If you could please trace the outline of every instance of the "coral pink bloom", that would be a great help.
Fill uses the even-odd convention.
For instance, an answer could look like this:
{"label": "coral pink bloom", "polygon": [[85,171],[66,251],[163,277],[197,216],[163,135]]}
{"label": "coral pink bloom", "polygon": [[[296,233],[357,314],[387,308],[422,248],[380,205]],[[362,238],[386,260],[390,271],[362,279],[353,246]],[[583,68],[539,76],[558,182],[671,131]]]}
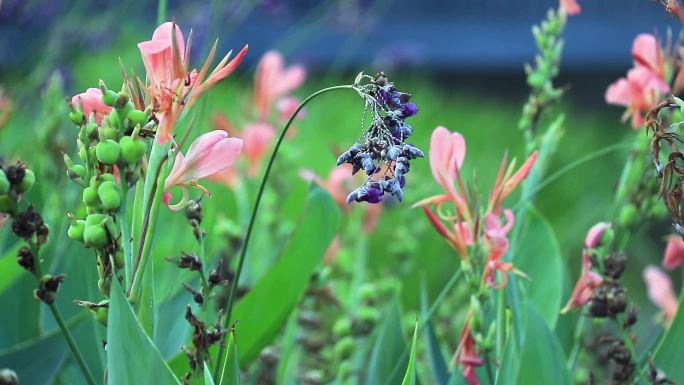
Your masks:
{"label": "coral pink bloom", "polygon": [[102,100],[102,91],[98,88],[88,88],[86,92],[73,96],[71,103],[74,108],[80,108],[88,120],[91,114],[95,114],[95,119],[98,124],[102,123],[102,118],[110,113],[112,109],[112,107],[105,105]]}
{"label": "coral pink bloom", "polygon": [[610,227],[610,223],[604,222],[599,222],[590,228],[586,236],[584,246],[588,249],[595,248],[599,246],[603,235],[606,230]]}
{"label": "coral pink bloom", "polygon": [[[281,121],[286,121],[295,111],[299,106],[300,102],[298,98],[292,96],[288,96],[281,99],[276,103],[276,107],[278,112],[278,119]],[[304,117],[304,111],[302,110],[297,116],[298,119]]]}
{"label": "coral pink bloom", "polygon": [[655,266],[649,266],[644,270],[643,277],[647,285],[649,299],[663,311],[665,321],[669,322],[673,319],[677,312],[679,304],[677,299],[674,293],[671,281],[667,274]]}
{"label": "coral pink bloom", "polygon": [[304,67],[300,65],[296,65],[285,68],[284,60],[281,54],[275,51],[267,51],[259,62],[255,77],[255,84],[254,101],[260,120],[267,120],[270,111],[273,105],[277,100],[286,95],[301,85],[304,81],[306,77],[306,71]]}
{"label": "coral pink bloom", "polygon": [[592,271],[591,270],[591,264],[588,253],[585,250],[582,254],[582,272],[580,277],[577,282],[569,300],[565,307],[561,311],[561,315],[570,311],[570,310],[584,306],[591,298],[594,289],[600,286],[603,282],[603,278],[598,274]]}
{"label": "coral pink bloom", "polygon": [[632,56],[637,67],[641,66],[646,68],[655,74],[659,78],[665,80],[665,72],[662,49],[656,37],[651,34],[639,34],[635,39],[632,46]]}
{"label": "coral pink bloom", "polygon": [[581,9],[579,5],[576,0],[560,0],[560,5],[561,9],[565,11],[566,14],[571,15],[575,15],[580,13]]}
{"label": "coral pink bloom", "polygon": [[185,156],[179,152],[177,156],[171,172],[165,181],[164,189],[167,190],[173,186],[193,186],[198,188],[207,194],[209,193],[201,186],[196,181],[210,176],[225,169],[233,164],[240,155],[242,147],[242,140],[235,138],[229,138],[226,132],[218,130],[203,134],[192,143]]}
{"label": "coral pink bloom", "polygon": [[208,89],[232,73],[241,62],[249,46],[245,46],[235,58],[229,62],[231,51],[222,59],[212,72],[208,73],[210,65],[216,52],[216,43],[213,47],[200,71],[189,70],[189,56],[190,39],[186,44],[180,28],[172,22],[167,22],[159,26],[154,32],[151,40],[142,42],[138,44],[146,70],[148,85],[145,91],[150,98],[155,116],[159,122],[159,142],[164,143],[171,138],[174,126],[184,108],[189,108]]}
{"label": "coral pink bloom", "polygon": [[432,173],[434,178],[454,202],[458,211],[466,219],[470,218],[468,208],[464,199],[456,190],[455,185],[457,179],[466,154],[466,145],[465,140],[461,134],[457,132],[451,132],[446,128],[442,126],[438,126],[433,132],[431,136],[429,154],[429,160]]}
{"label": "coral pink bloom", "polygon": [[456,361],[461,365],[464,378],[469,385],[480,385],[476,371],[477,367],[483,364],[483,360],[479,356],[479,352],[477,349],[476,342],[470,330],[470,320],[468,318],[460,336],[460,340],[454,359]]}
{"label": "coral pink bloom", "polygon": [[676,235],[672,235],[668,237],[668,242],[664,254],[664,258],[662,263],[665,268],[670,270],[676,268],[684,263],[684,241],[682,241],[681,237]]}
{"label": "coral pink bloom", "polygon": [[489,198],[489,203],[487,211],[498,214],[502,203],[505,198],[510,195],[521,182],[528,177],[530,172],[536,161],[538,154],[535,150],[530,156],[516,172],[514,172],[516,163],[514,159],[506,169],[507,157],[504,156],[493,188]]}
{"label": "coral pink bloom", "polygon": [[620,78],[609,86],[605,94],[606,103],[627,106],[627,110],[623,116],[623,121],[631,116],[631,119],[633,128],[639,128],[644,122],[644,114],[648,112],[657,102],[660,95],[669,91],[668,85],[656,74],[644,66],[638,66],[628,71],[626,78]]}
{"label": "coral pink bloom", "polygon": [[[515,222],[514,213],[510,210],[504,210],[503,213],[507,223],[503,225],[498,215],[490,213],[485,216],[485,241],[489,248],[489,252],[488,261],[485,268],[484,277],[485,281],[493,288],[500,289],[506,285],[509,272],[515,272],[521,275],[523,274],[515,269],[511,263],[502,262],[501,259],[508,250],[509,246],[508,234],[512,229]],[[496,284],[496,271],[501,271],[502,277],[500,282]]]}
{"label": "coral pink bloom", "polygon": [[275,136],[275,128],[271,125],[264,122],[260,122],[247,125],[243,131],[242,136],[244,143],[244,152],[248,162],[248,168],[247,172],[248,176],[253,177],[258,173],[262,158],[265,156],[268,151]]}

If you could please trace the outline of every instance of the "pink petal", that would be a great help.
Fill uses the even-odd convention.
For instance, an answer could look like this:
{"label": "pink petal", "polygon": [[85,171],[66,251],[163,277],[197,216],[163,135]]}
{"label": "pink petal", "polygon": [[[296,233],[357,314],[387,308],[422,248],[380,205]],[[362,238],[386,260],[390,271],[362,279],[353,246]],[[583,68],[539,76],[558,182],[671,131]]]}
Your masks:
{"label": "pink petal", "polygon": [[455,179],[458,171],[463,163],[466,151],[466,144],[462,135],[457,132],[451,132],[445,127],[439,126],[433,132],[431,136],[429,155],[430,165],[433,176],[438,183],[448,192],[454,197],[458,196],[454,186]]}
{"label": "pink petal", "polygon": [[675,235],[671,235],[668,239],[667,245],[664,254],[664,258],[662,263],[665,268],[670,270],[676,268],[684,263],[684,241],[682,241],[681,237]]}
{"label": "pink petal", "polygon": [[242,147],[242,140],[237,138],[226,138],[216,143],[208,150],[207,150],[194,166],[191,173],[187,177],[191,180],[205,178],[233,165],[240,155]]}
{"label": "pink petal", "polygon": [[262,122],[247,125],[243,130],[244,152],[249,164],[248,174],[253,177],[258,170],[262,158],[270,148],[273,139],[275,135],[275,129],[272,125]]}
{"label": "pink petal", "polygon": [[585,247],[589,249],[598,247],[601,241],[602,236],[606,229],[610,228],[610,223],[604,222],[599,222],[590,228],[586,236],[585,241]]}
{"label": "pink petal", "polygon": [[620,78],[615,82],[610,85],[606,91],[605,96],[606,102],[610,104],[621,105],[625,106],[629,105],[633,97],[629,83],[626,78]]}
{"label": "pink petal", "polygon": [[584,306],[591,298],[594,289],[602,284],[603,278],[595,272],[589,271],[583,271],[582,275],[578,280],[567,304],[561,311],[561,313],[566,313],[572,309]]}
{"label": "pink petal", "polygon": [[503,187],[501,197],[499,198],[499,202],[503,201],[503,199],[509,195],[523,180],[527,178],[531,170],[535,163],[538,156],[537,150],[530,155],[530,156],[525,162],[511,178],[506,181]]}
{"label": "pink petal", "polygon": [[581,9],[579,5],[576,0],[560,0],[560,7],[569,15],[575,15],[580,13]]}
{"label": "pink petal", "polygon": [[677,312],[679,303],[674,293],[670,277],[661,270],[654,266],[649,266],[644,270],[643,277],[647,285],[649,299],[663,311],[665,320],[671,321]]}
{"label": "pink petal", "polygon": [[87,118],[94,113],[97,124],[101,123],[103,116],[111,113],[112,107],[105,105],[102,99],[102,91],[98,88],[88,88],[86,92],[73,96],[71,101],[74,108],[82,108],[82,111]]}
{"label": "pink petal", "polygon": [[664,74],[661,49],[656,37],[654,35],[642,33],[637,36],[634,41],[632,47],[632,56],[638,66],[644,66],[662,78]]}
{"label": "pink petal", "polygon": [[206,89],[219,82],[229,76],[241,63],[247,53],[249,47],[246,44],[239,53],[229,62],[222,68],[215,72],[211,74],[202,87]]}
{"label": "pink petal", "polygon": [[254,103],[261,119],[266,119],[272,106],[277,100],[291,92],[302,84],[306,77],[306,71],[304,67],[300,65],[292,66],[286,69],[284,67],[284,60],[281,54],[276,51],[267,51],[259,62],[255,78],[255,88]]}

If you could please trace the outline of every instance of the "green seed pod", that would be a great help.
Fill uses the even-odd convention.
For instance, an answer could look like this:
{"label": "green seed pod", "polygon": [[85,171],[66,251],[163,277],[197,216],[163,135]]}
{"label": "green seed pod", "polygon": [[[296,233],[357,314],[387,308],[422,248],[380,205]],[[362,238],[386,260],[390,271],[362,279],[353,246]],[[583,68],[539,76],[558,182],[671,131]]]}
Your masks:
{"label": "green seed pod", "polygon": [[15,186],[15,190],[19,193],[23,193],[27,192],[31,189],[34,184],[36,180],[36,176],[35,175],[30,169],[26,169],[24,177],[21,182],[18,186]]}
{"label": "green seed pod", "polygon": [[147,122],[147,114],[143,111],[142,111],[134,109],[129,112],[128,111],[127,117],[129,121],[129,126],[133,127],[137,125],[144,126]]}
{"label": "green seed pod", "polygon": [[361,300],[364,301],[368,302],[369,301],[373,301],[377,296],[377,289],[375,285],[370,283],[364,283],[358,290],[358,294]]}
{"label": "green seed pod", "polygon": [[341,339],[335,343],[334,348],[334,352],[336,357],[340,360],[344,360],[350,357],[354,350],[354,339],[350,336],[346,336]]}
{"label": "green seed pod", "polygon": [[89,156],[88,161],[91,163],[95,163],[97,159],[96,148],[95,146],[92,146],[88,148],[88,154]]}
{"label": "green seed pod", "polygon": [[115,102],[116,102],[117,94],[115,91],[106,89],[102,92],[102,102],[106,105],[111,107],[114,106]]}
{"label": "green seed pod", "polygon": [[74,240],[83,241],[83,237],[85,228],[85,221],[83,220],[78,220],[73,223],[70,226],[68,230],[68,237]]}
{"label": "green seed pod", "polygon": [[10,187],[10,183],[5,173],[1,168],[0,170],[0,195],[6,195],[9,191]]}
{"label": "green seed pod", "polygon": [[101,183],[97,190],[99,198],[101,202],[103,207],[108,210],[115,210],[119,208],[121,198],[116,183],[112,181],[106,181]]}
{"label": "green seed pod", "polygon": [[9,196],[5,195],[0,195],[0,213],[8,213],[11,209],[11,202]]}
{"label": "green seed pod", "polygon": [[[118,110],[126,109],[130,101],[130,97],[127,92],[123,91],[122,91],[117,94],[117,98],[115,103],[114,108]],[[121,115],[125,117],[127,115]]]}
{"label": "green seed pod", "polygon": [[109,139],[117,141],[119,137],[119,134],[118,129],[114,127],[111,125],[105,125],[107,126],[103,126],[102,133],[102,139],[105,140]]}
{"label": "green seed pod", "polygon": [[67,170],[67,176],[72,180],[76,180],[81,179],[85,177],[86,171],[84,166],[80,165],[75,165],[73,166]]}
{"label": "green seed pod", "polygon": [[82,112],[78,111],[71,111],[69,114],[70,119],[77,125],[82,125],[85,121],[85,116]]}
{"label": "green seed pod", "polygon": [[83,192],[82,198],[84,203],[88,206],[92,206],[92,207],[96,206],[100,204],[97,187],[92,186],[88,186],[90,187],[85,188]]}
{"label": "green seed pod", "polygon": [[119,112],[115,109],[113,109],[110,113],[109,117],[110,119],[111,126],[118,130],[121,126],[121,119],[119,115]]}
{"label": "green seed pod", "polygon": [[635,223],[637,217],[638,211],[637,207],[633,204],[630,203],[623,206],[620,211],[619,216],[619,221],[622,226],[629,226]]}
{"label": "green seed pod", "polygon": [[108,315],[108,307],[104,306],[97,306],[99,307],[94,307],[92,310],[94,317],[95,320],[104,326],[107,327]]}
{"label": "green seed pod", "polygon": [[119,269],[123,268],[125,265],[124,255],[122,251],[120,250],[115,254],[114,259],[114,263],[116,268]]}
{"label": "green seed pod", "polygon": [[90,123],[88,123],[85,128],[85,134],[87,138],[91,140],[95,140],[98,139],[98,124],[94,122]]}
{"label": "green seed pod", "polygon": [[140,161],[147,150],[147,146],[145,142],[141,140],[139,141],[135,140],[129,136],[124,136],[120,141],[121,153],[122,157],[129,165],[133,165]]}
{"label": "green seed pod", "polygon": [[89,224],[88,218],[92,216],[98,214],[93,214],[86,219],[86,223],[83,235],[84,241],[86,247],[101,248],[109,243],[109,238],[106,230],[103,224],[99,223],[93,224]]}
{"label": "green seed pod", "polygon": [[101,224],[108,216],[105,214],[97,213],[99,214],[91,214],[86,217],[86,226],[95,225]]}
{"label": "green seed pod", "polygon": [[481,304],[478,298],[474,295],[470,297],[470,311],[472,315],[470,324],[472,332],[479,333],[482,331],[482,314]]}
{"label": "green seed pod", "polygon": [[346,318],[341,318],[336,321],[333,327],[333,333],[335,337],[340,338],[349,335],[351,332],[352,325],[352,321],[345,317]]}
{"label": "green seed pod", "polygon": [[110,164],[114,164],[118,162],[120,155],[121,150],[119,145],[115,140],[108,139],[97,144],[96,149],[96,154],[97,158],[101,163]]}

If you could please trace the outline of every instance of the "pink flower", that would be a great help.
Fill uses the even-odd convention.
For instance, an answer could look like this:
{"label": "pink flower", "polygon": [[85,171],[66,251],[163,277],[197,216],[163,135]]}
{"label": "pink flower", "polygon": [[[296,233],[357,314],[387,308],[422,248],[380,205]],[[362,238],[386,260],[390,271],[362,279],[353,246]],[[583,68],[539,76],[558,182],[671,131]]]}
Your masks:
{"label": "pink flower", "polygon": [[[287,96],[279,100],[276,105],[276,108],[278,112],[278,119],[281,121],[286,121],[295,111],[299,107],[300,101],[295,97],[291,96]],[[300,118],[304,116],[304,110],[301,110],[297,117]]]}
{"label": "pink flower", "polygon": [[[504,210],[503,214],[506,219],[506,224],[503,225],[498,215],[491,213],[486,215],[485,220],[485,241],[489,248],[489,252],[488,261],[484,271],[485,280],[491,287],[499,289],[505,286],[507,282],[507,274],[510,272],[515,272],[522,275],[519,271],[516,271],[511,263],[502,262],[501,259],[509,249],[509,245],[508,234],[512,229],[515,222],[514,213],[510,210]],[[500,282],[496,284],[496,271],[501,271],[502,277]]]}
{"label": "pink flower", "polygon": [[433,176],[437,182],[454,202],[461,215],[465,217],[469,217],[468,208],[464,199],[457,191],[455,187],[455,183],[459,176],[459,172],[465,158],[466,150],[466,145],[465,140],[461,134],[457,132],[451,132],[443,126],[439,126],[433,132],[431,136],[429,155],[429,161]]}
{"label": "pink flower", "polygon": [[204,134],[197,138],[190,146],[185,157],[182,153],[178,152],[176,159],[171,172],[165,181],[164,190],[167,190],[174,186],[192,186],[198,188],[208,195],[208,191],[198,184],[197,181],[210,176],[225,169],[233,164],[239,156],[242,148],[242,140],[235,138],[229,138],[226,132],[220,130],[216,130]]}
{"label": "pink flower", "polygon": [[657,102],[660,95],[669,91],[669,86],[653,72],[643,66],[639,66],[628,71],[626,78],[620,78],[609,86],[606,92],[605,97],[607,103],[612,104],[627,106],[627,110],[623,116],[623,121],[631,116],[632,127],[636,129],[643,125],[644,121],[644,116]]}
{"label": "pink flower", "polygon": [[462,368],[462,374],[469,385],[480,385],[479,379],[477,377],[476,369],[483,364],[483,360],[479,356],[479,352],[477,348],[476,342],[470,330],[470,313],[467,318],[465,326],[461,333],[458,347],[456,352],[454,358]]}
{"label": "pink flower", "polygon": [[671,281],[667,274],[655,266],[649,266],[644,270],[643,277],[647,285],[649,299],[663,311],[664,318],[667,323],[671,322],[677,312],[679,303],[674,293]]}
{"label": "pink flower", "polygon": [[302,65],[296,65],[285,68],[284,64],[284,60],[281,54],[275,51],[267,51],[259,62],[255,78],[255,86],[254,101],[258,114],[260,120],[267,120],[270,111],[273,105],[277,100],[291,92],[302,84],[306,77],[306,71]]}
{"label": "pink flower", "polygon": [[95,120],[99,125],[102,121],[103,117],[111,112],[112,107],[105,105],[102,100],[102,91],[98,88],[88,88],[85,92],[72,97],[72,106],[77,109],[80,108],[87,120],[91,114],[95,114]]}
{"label": "pink flower", "polygon": [[643,67],[651,71],[660,79],[665,79],[665,71],[663,57],[663,53],[657,39],[654,35],[642,33],[637,36],[633,42],[632,49],[632,55],[636,67]]}
{"label": "pink flower", "polygon": [[684,262],[684,241],[682,241],[681,237],[676,235],[669,235],[667,245],[664,254],[664,258],[662,264],[665,268],[671,270],[683,264]]}
{"label": "pink flower", "polygon": [[151,40],[142,42],[138,44],[147,73],[147,81],[148,85],[145,90],[151,101],[155,116],[159,123],[159,139],[162,144],[172,138],[172,132],[176,122],[184,109],[191,107],[205,91],[232,73],[239,66],[249,46],[244,47],[233,60],[229,61],[231,51],[222,59],[212,72],[208,74],[209,66],[213,60],[216,52],[216,42],[200,71],[189,70],[189,50],[191,38],[186,42],[180,29],[175,23],[167,22],[159,26],[154,32]]}
{"label": "pink flower", "polygon": [[566,14],[571,15],[575,15],[580,13],[581,9],[579,5],[576,0],[560,0],[560,6],[562,10],[564,10]]}
{"label": "pink flower", "polygon": [[263,122],[249,124],[245,127],[242,136],[244,143],[244,152],[248,162],[248,168],[247,173],[250,177],[254,177],[258,173],[262,158],[266,155],[276,134],[275,129],[271,124]]}
{"label": "pink flower", "polygon": [[603,236],[604,232],[610,227],[610,223],[604,222],[599,222],[590,228],[586,236],[584,245],[586,249],[590,249],[595,248],[599,246]]}
{"label": "pink flower", "polygon": [[598,274],[592,271],[591,270],[591,263],[588,254],[585,249],[582,254],[582,272],[580,277],[577,282],[569,300],[565,307],[561,310],[561,314],[564,314],[575,308],[580,308],[586,304],[591,298],[594,289],[600,286],[603,282],[603,278]]}

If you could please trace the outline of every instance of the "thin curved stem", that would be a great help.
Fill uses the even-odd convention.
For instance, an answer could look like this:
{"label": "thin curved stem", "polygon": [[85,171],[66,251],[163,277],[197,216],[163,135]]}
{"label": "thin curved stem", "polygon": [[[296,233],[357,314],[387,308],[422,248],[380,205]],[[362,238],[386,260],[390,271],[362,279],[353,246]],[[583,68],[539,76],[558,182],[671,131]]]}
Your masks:
{"label": "thin curved stem", "polygon": [[86,380],[89,385],[96,385],[97,383],[89,369],[68,328],[61,314],[53,302],[48,305],[60,329],[66,340],[68,345],[82,372]]}
{"label": "thin curved stem", "polygon": [[[318,96],[331,91],[345,89],[353,89],[354,85],[340,85],[322,89],[312,94],[302,101],[302,102],[292,114],[283,128],[277,140],[274,148],[272,152],[258,191],[242,247],[235,276],[232,283],[228,298],[228,301],[224,309],[226,313],[223,323],[225,328],[229,323],[231,316],[239,281],[243,267],[253,228],[261,201],[264,190],[277,154],[282,143],[292,123],[301,110],[312,100]],[[217,364],[214,371],[214,378],[216,378],[220,370],[222,359],[225,349],[222,343],[216,360]]]}

